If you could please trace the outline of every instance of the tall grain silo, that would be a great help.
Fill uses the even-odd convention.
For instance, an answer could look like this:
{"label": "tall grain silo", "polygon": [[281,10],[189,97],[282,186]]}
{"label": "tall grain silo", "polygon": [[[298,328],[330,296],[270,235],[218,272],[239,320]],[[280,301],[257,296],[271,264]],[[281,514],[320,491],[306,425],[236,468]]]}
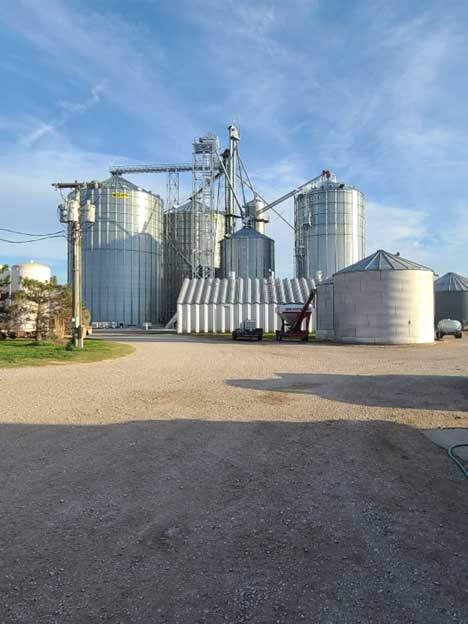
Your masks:
{"label": "tall grain silo", "polygon": [[330,277],[336,272],[364,258],[364,196],[357,188],[337,181],[335,176],[326,171],[316,181],[302,188],[295,198],[295,259],[297,276],[315,279],[318,272],[322,272],[323,278]]}
{"label": "tall grain silo", "polygon": [[195,211],[191,198],[186,202],[167,211],[164,215],[164,236],[165,296],[165,319],[169,320],[176,311],[177,305],[177,299],[184,279],[206,274],[208,268],[213,266],[215,270],[219,269],[221,261],[219,244],[224,235],[225,229],[225,216],[221,213],[214,213],[209,210],[203,210],[201,203]]}
{"label": "tall grain silo", "polygon": [[335,274],[333,287],[334,303],[334,332],[336,341],[341,342],[391,344],[434,343],[434,303],[433,270],[382,250],[379,250],[373,254]]}
{"label": "tall grain silo", "polygon": [[120,176],[113,175],[102,183],[101,188],[80,191],[82,203],[89,199],[96,207],[96,219],[94,225],[84,224],[82,230],[82,256],[83,302],[90,311],[93,322],[111,322],[131,326],[139,326],[146,322],[157,324],[163,322],[163,202],[159,196],[142,189]]}
{"label": "tall grain silo", "polygon": [[232,272],[236,277],[253,278],[266,278],[271,277],[275,269],[274,244],[274,240],[250,227],[244,227],[230,235],[225,237],[221,242],[221,278],[228,278]]}
{"label": "tall grain silo", "polygon": [[435,317],[436,323],[443,319],[451,319],[460,321],[464,329],[468,329],[468,279],[461,275],[451,272],[444,275],[435,281],[434,285],[435,297]]}

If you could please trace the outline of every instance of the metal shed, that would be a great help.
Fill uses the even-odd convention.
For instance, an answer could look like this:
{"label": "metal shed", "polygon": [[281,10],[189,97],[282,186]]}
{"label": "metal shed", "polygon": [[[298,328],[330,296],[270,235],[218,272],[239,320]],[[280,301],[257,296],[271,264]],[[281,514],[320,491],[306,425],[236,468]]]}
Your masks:
{"label": "metal shed", "polygon": [[319,340],[334,340],[334,281],[333,276],[324,280],[317,285],[317,301],[316,306],[317,310],[316,319],[316,338]]}
{"label": "metal shed", "polygon": [[246,319],[256,319],[258,327],[262,327],[265,332],[273,332],[281,326],[275,308],[281,304],[300,304],[305,302],[315,281],[302,278],[285,279],[261,278],[217,278],[215,279],[185,279],[179,295],[177,309],[177,333],[217,333],[232,332]]}

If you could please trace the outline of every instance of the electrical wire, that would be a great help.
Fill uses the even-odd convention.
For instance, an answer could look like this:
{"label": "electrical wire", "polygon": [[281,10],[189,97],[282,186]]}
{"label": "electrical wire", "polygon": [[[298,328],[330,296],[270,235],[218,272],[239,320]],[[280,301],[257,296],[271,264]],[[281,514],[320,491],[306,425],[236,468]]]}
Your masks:
{"label": "electrical wire", "polygon": [[30,240],[17,241],[6,239],[0,238],[0,242],[3,242],[11,244],[21,244],[32,243],[58,238],[66,238],[66,237],[63,232],[62,234],[51,236],[47,236],[40,238],[28,239]]}
{"label": "electrical wire", "polygon": [[464,447],[468,447],[468,443],[463,443],[465,444],[460,444],[454,445],[448,448],[448,456],[455,462],[462,472],[467,479],[468,477],[468,468],[454,455],[453,450],[457,448]]}
{"label": "electrical wire", "polygon": [[0,228],[0,231],[21,235],[33,237],[45,237],[52,236],[63,233],[63,230],[53,232],[49,233],[39,234],[32,234],[5,228]]}

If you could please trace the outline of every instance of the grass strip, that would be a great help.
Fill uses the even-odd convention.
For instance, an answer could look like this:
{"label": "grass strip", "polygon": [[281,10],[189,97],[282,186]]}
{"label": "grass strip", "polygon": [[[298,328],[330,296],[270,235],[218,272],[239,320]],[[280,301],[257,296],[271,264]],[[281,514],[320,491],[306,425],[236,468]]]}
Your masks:
{"label": "grass strip", "polygon": [[117,342],[97,339],[86,339],[82,350],[67,347],[67,343],[63,341],[59,342],[44,341],[37,343],[31,340],[23,339],[7,339],[0,342],[0,368],[27,366],[38,366],[50,364],[71,363],[88,363],[125,356],[131,353],[134,349],[130,345]]}

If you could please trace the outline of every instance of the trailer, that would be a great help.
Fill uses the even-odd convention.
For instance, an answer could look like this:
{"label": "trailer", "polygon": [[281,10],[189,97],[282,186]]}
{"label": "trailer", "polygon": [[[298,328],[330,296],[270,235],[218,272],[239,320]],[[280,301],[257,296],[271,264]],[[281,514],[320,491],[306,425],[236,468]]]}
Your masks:
{"label": "trailer", "polygon": [[258,328],[255,320],[249,320],[245,319],[242,323],[240,328],[235,329],[232,333],[232,339],[235,340],[242,339],[262,341],[263,337],[263,328]]}

